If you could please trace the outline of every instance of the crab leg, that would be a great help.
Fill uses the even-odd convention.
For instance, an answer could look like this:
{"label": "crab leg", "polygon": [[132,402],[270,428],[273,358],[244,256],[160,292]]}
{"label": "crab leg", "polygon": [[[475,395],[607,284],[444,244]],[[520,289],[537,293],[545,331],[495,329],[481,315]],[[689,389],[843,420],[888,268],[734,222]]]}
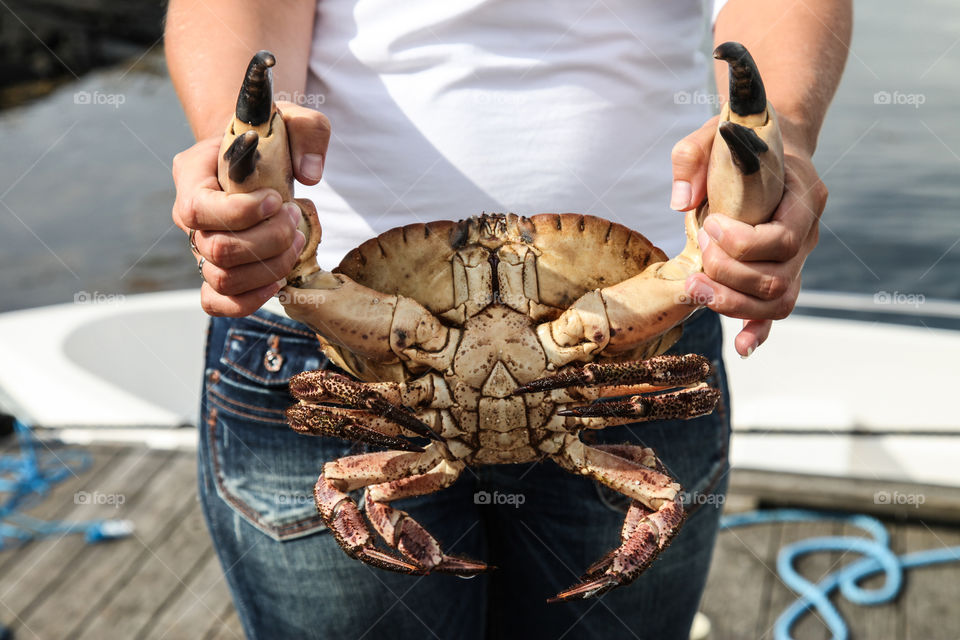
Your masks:
{"label": "crab leg", "polygon": [[[645,360],[621,363],[592,363],[565,370],[554,376],[537,379],[519,387],[514,391],[514,395],[527,393],[563,389],[570,400],[591,399],[616,395],[631,395],[627,400],[596,403],[586,406],[570,407],[557,411],[558,416],[583,418],[634,418],[640,421],[692,418],[712,412],[720,396],[719,391],[702,383],[712,372],[712,366],[707,358],[695,354],[677,356],[656,356]],[[661,392],[674,387],[686,387],[677,391]],[[597,390],[586,385],[601,385]]]}
{"label": "crab leg", "polygon": [[[374,385],[358,382],[335,372],[321,370],[301,373],[290,379],[290,392],[302,402],[287,409],[286,415],[292,428],[301,432],[342,437],[385,446],[394,446],[406,450],[419,450],[397,437],[402,430],[430,439],[445,458],[451,462],[456,460],[442,436],[412,413],[385,398]],[[318,402],[332,402],[340,406],[326,406],[314,404]],[[392,385],[394,392],[399,391],[400,385]],[[364,418],[369,415],[375,418],[369,421]],[[357,423],[362,419],[365,424]]]}
{"label": "crab leg", "polygon": [[[687,243],[683,252],[669,261],[653,264],[639,274],[613,286],[591,291],[576,300],[558,319],[538,325],[537,334],[552,366],[558,367],[574,361],[588,361],[601,352],[608,355],[630,351],[677,326],[704,302],[689,299],[684,289],[686,277],[703,269],[697,234],[708,213],[721,213],[754,226],[768,220],[782,197],[784,185],[783,146],[775,111],[766,99],[762,81],[752,57],[740,43],[728,42],[717,47],[713,56],[730,64],[730,99],[722,110],[709,161],[707,184],[708,199],[698,208],[687,213],[685,224]],[[664,352],[671,344],[663,342],[658,348]]]}
{"label": "crab leg", "polygon": [[[385,503],[391,500],[431,493],[452,485],[465,466],[462,462],[448,463],[432,445],[420,454],[390,451],[346,457],[327,463],[315,487],[315,498],[319,512],[340,546],[352,557],[378,567],[405,573],[422,575],[435,570],[465,576],[474,575],[487,569],[485,564],[444,554],[436,540],[406,512],[392,508]],[[369,520],[390,548],[398,550],[407,560],[376,549],[371,533],[357,505],[346,492],[366,486],[366,509]]]}
{"label": "crab leg", "polygon": [[443,370],[450,366],[460,331],[447,328],[424,307],[412,299],[382,293],[358,284],[346,276],[325,271],[318,266],[316,256],[322,233],[315,206],[309,199],[293,199],[293,174],[286,126],[272,96],[272,68],[277,62],[269,51],[260,51],[251,59],[238,97],[236,111],[227,127],[220,149],[218,176],[222,189],[228,193],[247,193],[266,187],[277,190],[285,202],[293,201],[300,207],[302,215],[300,228],[307,240],[295,267],[286,277],[286,285],[278,295],[288,314],[361,357],[382,363],[408,360]]}
{"label": "crab leg", "polygon": [[559,593],[548,602],[554,602],[589,598],[634,581],[670,543],[680,529],[685,516],[680,497],[680,485],[673,481],[651,449],[630,445],[600,445],[590,448],[574,438],[563,452],[553,457],[562,467],[575,473],[587,475],[633,499],[621,531],[621,545],[592,565],[581,578],[581,583]]}
{"label": "crab leg", "polygon": [[556,375],[537,379],[517,388],[513,394],[519,394],[585,385],[631,385],[642,384],[653,385],[657,388],[688,385],[702,381],[712,373],[712,367],[708,359],[695,353],[675,356],[661,355],[638,361],[619,363],[590,363],[582,366],[568,369]]}

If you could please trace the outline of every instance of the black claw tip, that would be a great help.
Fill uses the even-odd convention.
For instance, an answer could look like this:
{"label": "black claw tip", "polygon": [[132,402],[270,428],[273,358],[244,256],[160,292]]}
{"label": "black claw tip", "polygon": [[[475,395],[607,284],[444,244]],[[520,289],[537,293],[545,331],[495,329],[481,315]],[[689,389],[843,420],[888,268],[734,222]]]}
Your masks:
{"label": "black claw tip", "polygon": [[755,62],[746,48],[738,42],[727,42],[718,46],[714,51],[714,58],[728,62],[729,68],[729,104],[731,111],[742,116],[761,113],[765,111],[767,103],[764,86]]}
{"label": "black claw tip", "polygon": [[237,137],[224,153],[224,158],[229,166],[228,173],[230,180],[236,183],[242,183],[255,170],[258,157],[257,147],[259,140],[258,134],[254,131],[249,131]]}
{"label": "black claw tip", "polygon": [[271,52],[263,50],[254,55],[248,66],[238,98],[236,109],[236,118],[252,126],[257,126],[269,122],[272,112],[272,73],[270,69],[277,61]]}
{"label": "black claw tip", "polygon": [[750,128],[731,122],[725,122],[720,125],[719,130],[731,153],[732,160],[742,174],[749,175],[757,172],[760,168],[759,154],[768,151],[768,145]]}

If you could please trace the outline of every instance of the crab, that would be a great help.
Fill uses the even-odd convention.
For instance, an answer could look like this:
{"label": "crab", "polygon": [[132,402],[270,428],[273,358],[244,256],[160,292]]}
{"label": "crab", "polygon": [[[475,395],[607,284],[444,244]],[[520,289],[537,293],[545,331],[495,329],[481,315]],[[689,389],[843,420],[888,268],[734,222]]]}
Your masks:
{"label": "crab", "polygon": [[[588,569],[579,583],[557,594],[551,602],[592,597],[635,580],[675,538],[685,517],[680,488],[653,450],[632,444],[590,446],[579,438],[582,430],[643,421],[692,418],[712,412],[721,393],[708,384],[711,362],[699,355],[662,355],[679,338],[683,321],[699,307],[684,292],[685,277],[703,268],[696,234],[706,214],[718,211],[754,225],[767,220],[783,194],[783,153],[776,115],[767,101],[755,63],[742,44],[725,43],[714,54],[730,64],[730,100],[723,108],[709,165],[707,201],[685,217],[686,248],[671,260],[638,232],[595,216],[572,214],[483,214],[462,220],[414,224],[390,230],[352,250],[332,273],[318,268],[315,256],[321,233],[316,211],[310,200],[299,200],[307,243],[280,296],[288,315],[314,329],[324,353],[339,370],[306,371],[291,378],[290,391],[299,401],[287,410],[288,425],[300,433],[343,438],[387,449],[326,461],[314,489],[316,507],[339,545],[349,556],[381,568],[417,575],[438,571],[470,577],[489,568],[483,562],[451,555],[412,516],[389,503],[449,487],[469,465],[528,463],[548,458],[570,472],[591,478],[631,498],[618,546]],[[225,192],[247,192],[266,186],[279,190],[285,202],[293,199],[290,154],[282,117],[272,99],[273,54],[263,51],[252,58],[221,149],[219,177]],[[363,512],[349,492],[364,489]]]}

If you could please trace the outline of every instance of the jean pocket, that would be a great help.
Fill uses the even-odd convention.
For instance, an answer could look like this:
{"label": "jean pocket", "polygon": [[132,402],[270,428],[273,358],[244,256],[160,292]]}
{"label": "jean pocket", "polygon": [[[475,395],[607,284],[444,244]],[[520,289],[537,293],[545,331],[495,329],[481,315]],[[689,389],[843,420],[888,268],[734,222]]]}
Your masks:
{"label": "jean pocket", "polygon": [[287,391],[289,377],[308,368],[316,369],[324,363],[314,340],[285,336],[265,336],[261,333],[230,330],[218,368],[207,371],[204,393],[206,440],[209,462],[217,493],[239,516],[276,540],[288,540],[324,530],[325,526],[316,512],[312,490],[325,462],[359,451],[350,443],[330,438],[298,434],[287,426],[284,411],[294,400]]}

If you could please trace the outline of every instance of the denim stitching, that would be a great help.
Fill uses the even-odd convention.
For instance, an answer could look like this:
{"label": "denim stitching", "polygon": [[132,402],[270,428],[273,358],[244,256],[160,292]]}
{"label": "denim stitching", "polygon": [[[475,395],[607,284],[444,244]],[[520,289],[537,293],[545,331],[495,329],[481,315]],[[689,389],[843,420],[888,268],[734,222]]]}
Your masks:
{"label": "denim stitching", "polygon": [[[259,514],[254,511],[242,500],[227,490],[219,460],[219,450],[217,445],[216,428],[218,420],[208,421],[208,438],[210,454],[210,458],[219,495],[241,513],[258,528],[272,536],[275,535],[281,538],[295,534],[316,527],[316,533],[327,529],[322,519],[319,515],[301,519],[284,525],[276,526],[265,523]],[[208,393],[210,389],[209,382],[205,382],[205,388]],[[233,411],[226,407],[226,411]]]}
{"label": "denim stitching", "polygon": [[285,411],[281,409],[275,409],[255,406],[232,399],[217,391],[212,386],[209,391],[211,395],[218,397],[223,402],[243,407],[251,410],[281,414],[285,414]]}

